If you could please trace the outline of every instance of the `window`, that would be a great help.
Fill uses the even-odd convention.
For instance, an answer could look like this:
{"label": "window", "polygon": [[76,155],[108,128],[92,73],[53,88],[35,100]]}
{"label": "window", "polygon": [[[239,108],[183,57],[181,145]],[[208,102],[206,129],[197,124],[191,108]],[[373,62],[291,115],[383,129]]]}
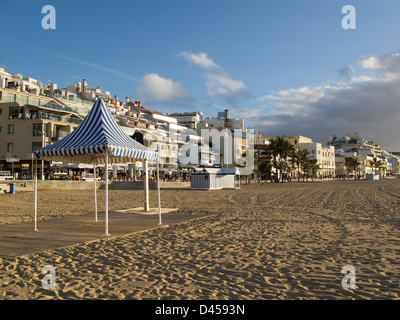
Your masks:
{"label": "window", "polygon": [[9,110],[9,119],[22,119],[24,114],[24,109],[23,107],[19,108],[20,107],[10,107]]}
{"label": "window", "polygon": [[32,151],[42,148],[42,142],[33,142],[32,145]]}
{"label": "window", "polygon": [[[38,124],[33,124],[33,136],[42,136],[42,124],[40,123],[36,123]],[[48,126],[47,124],[43,124],[43,131],[45,132],[45,136],[47,136],[47,126]]]}
{"label": "window", "polygon": [[41,128],[42,130],[42,125],[41,123],[39,124],[33,124],[33,136],[40,136],[42,135],[41,130],[42,132]]}
{"label": "window", "polygon": [[13,145],[15,144],[11,143],[7,143],[7,152],[9,153],[13,153],[14,149],[13,151]]}
{"label": "window", "polygon": [[18,98],[18,102],[26,104],[28,103],[28,97],[24,96],[19,96]]}
{"label": "window", "polygon": [[7,94],[7,102],[16,102],[16,95],[14,94]]}
{"label": "window", "polygon": [[9,124],[8,127],[8,134],[14,134],[14,124]]}
{"label": "window", "polygon": [[19,112],[19,108],[17,107],[10,107],[9,110],[9,119],[18,119]]}
{"label": "window", "polygon": [[0,100],[2,100],[2,91],[0,91]]}

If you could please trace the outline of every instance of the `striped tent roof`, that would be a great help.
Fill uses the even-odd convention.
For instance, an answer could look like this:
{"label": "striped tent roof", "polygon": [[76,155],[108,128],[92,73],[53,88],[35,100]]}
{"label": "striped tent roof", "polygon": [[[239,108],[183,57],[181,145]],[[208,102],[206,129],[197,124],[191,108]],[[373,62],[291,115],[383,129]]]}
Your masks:
{"label": "striped tent roof", "polygon": [[102,99],[98,99],[82,123],[71,133],[64,138],[49,146],[33,151],[37,160],[48,160],[79,163],[92,163],[99,164],[105,162],[105,157],[106,149],[108,149],[109,158],[109,162],[118,163],[131,162],[137,160],[145,160],[156,161],[158,157],[157,152],[140,144],[125,133],[116,122],[106,106],[104,104]]}

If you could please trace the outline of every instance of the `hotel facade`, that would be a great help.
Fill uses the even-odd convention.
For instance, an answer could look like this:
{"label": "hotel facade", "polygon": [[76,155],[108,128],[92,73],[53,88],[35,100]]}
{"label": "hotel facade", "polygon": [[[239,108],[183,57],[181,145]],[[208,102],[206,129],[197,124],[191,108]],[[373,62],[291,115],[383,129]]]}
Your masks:
{"label": "hotel facade", "polygon": [[[0,171],[8,171],[16,178],[22,178],[30,179],[33,168],[32,154],[33,150],[49,145],[61,139],[70,133],[83,121],[84,115],[80,114],[76,109],[68,106],[50,97],[42,96],[12,89],[0,88]],[[43,171],[50,170],[50,164],[47,162],[39,162],[38,166],[40,173],[43,165],[44,165]]]}

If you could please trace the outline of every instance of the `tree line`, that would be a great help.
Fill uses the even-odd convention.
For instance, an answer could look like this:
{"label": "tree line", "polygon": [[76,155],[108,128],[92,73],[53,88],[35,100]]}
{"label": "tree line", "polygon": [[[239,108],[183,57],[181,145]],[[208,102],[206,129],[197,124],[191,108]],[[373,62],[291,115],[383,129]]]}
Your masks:
{"label": "tree line", "polygon": [[[259,180],[262,177],[267,177],[269,180],[277,182],[291,181],[294,176],[299,180],[308,181],[309,177],[314,178],[320,167],[316,158],[312,156],[310,158],[310,151],[306,149],[300,149],[296,148],[283,136],[279,136],[271,139],[268,150],[269,152],[267,157],[264,157],[258,153],[254,157],[254,162],[257,166],[257,175]],[[385,170],[385,163],[377,158],[375,157],[367,162],[373,168],[375,172]],[[358,173],[362,163],[357,157],[352,160],[348,165],[357,173]],[[356,173],[356,179],[358,175]]]}
{"label": "tree line", "polygon": [[256,154],[254,160],[257,167],[257,174],[259,178],[265,176],[271,180],[277,182],[291,181],[294,175],[297,176],[298,180],[303,179],[304,180],[309,178],[311,173],[312,180],[316,172],[320,169],[318,161],[315,157],[309,157],[310,151],[306,149],[297,149],[283,136],[278,136],[278,137],[270,139],[269,150],[269,157],[263,157],[259,154]]}
{"label": "tree line", "polygon": [[[373,159],[368,161],[369,165],[373,168],[375,173],[378,171],[379,172],[382,170],[380,169],[384,170],[386,169],[384,161],[380,160],[376,157],[373,157]],[[355,172],[358,173],[362,164],[362,163],[358,158],[354,158],[350,163],[350,167],[352,167]],[[359,180],[359,176],[357,173],[356,175],[356,179],[358,178]]]}

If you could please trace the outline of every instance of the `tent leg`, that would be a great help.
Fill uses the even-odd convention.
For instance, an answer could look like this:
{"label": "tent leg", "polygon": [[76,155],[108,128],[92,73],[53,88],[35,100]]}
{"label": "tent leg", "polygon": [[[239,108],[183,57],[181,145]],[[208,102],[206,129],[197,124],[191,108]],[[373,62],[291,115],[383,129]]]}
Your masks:
{"label": "tent leg", "polygon": [[35,159],[34,177],[34,231],[38,231],[37,226],[37,159]]}
{"label": "tent leg", "polygon": [[107,236],[109,235],[108,230],[108,148],[106,149],[105,168],[105,235]]}
{"label": "tent leg", "polygon": [[149,205],[149,176],[148,161],[146,160],[144,160],[144,174],[145,172],[144,181],[144,190],[145,196],[144,209],[147,213],[150,210]]}
{"label": "tent leg", "polygon": [[97,208],[97,193],[96,176],[96,167],[94,163],[93,162],[93,167],[94,173],[93,178],[94,176],[94,188],[95,210],[95,219],[96,223],[98,221]]}
{"label": "tent leg", "polygon": [[160,185],[159,168],[159,160],[157,160],[157,180],[158,196],[158,201],[159,217],[159,225],[162,225],[161,211],[161,207],[160,192]]}

